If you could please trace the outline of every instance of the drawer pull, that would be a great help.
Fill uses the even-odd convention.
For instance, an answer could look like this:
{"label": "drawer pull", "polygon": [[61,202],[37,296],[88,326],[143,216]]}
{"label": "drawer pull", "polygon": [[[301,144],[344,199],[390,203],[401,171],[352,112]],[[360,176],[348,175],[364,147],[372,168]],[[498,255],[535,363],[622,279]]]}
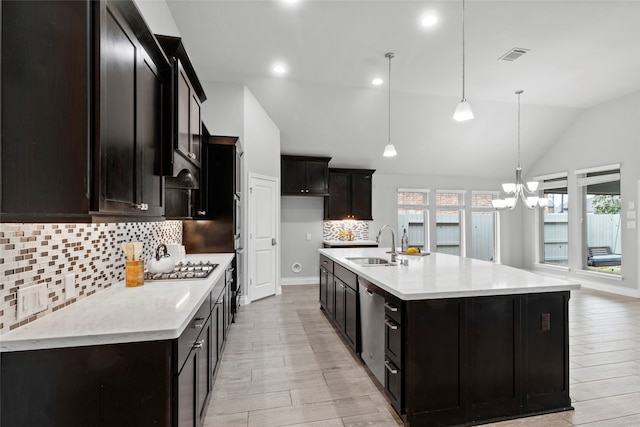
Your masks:
{"label": "drawer pull", "polygon": [[367,295],[370,295],[368,296],[373,297],[374,293],[374,292],[367,289],[366,291]]}
{"label": "drawer pull", "polygon": [[193,160],[195,160],[197,156],[196,155],[195,153],[189,152],[187,155],[187,157]]}
{"label": "drawer pull", "polygon": [[202,348],[205,342],[205,341],[203,338],[202,340],[196,341],[194,344],[194,348]]}
{"label": "drawer pull", "polygon": [[398,310],[398,308],[394,305],[390,303],[385,302],[384,305],[385,308],[392,312],[397,312]]}
{"label": "drawer pull", "polygon": [[385,322],[384,320],[385,325],[391,329],[392,330],[397,330],[399,326],[389,320],[385,318]]}
{"label": "drawer pull", "polygon": [[398,374],[398,370],[391,367],[391,366],[390,362],[385,360],[385,364],[384,362],[385,367],[389,372],[390,373],[394,375]]}
{"label": "drawer pull", "polygon": [[197,329],[201,329],[204,325],[204,318],[197,318],[193,320],[195,321],[193,322],[203,322],[201,323],[194,323],[193,327]]}

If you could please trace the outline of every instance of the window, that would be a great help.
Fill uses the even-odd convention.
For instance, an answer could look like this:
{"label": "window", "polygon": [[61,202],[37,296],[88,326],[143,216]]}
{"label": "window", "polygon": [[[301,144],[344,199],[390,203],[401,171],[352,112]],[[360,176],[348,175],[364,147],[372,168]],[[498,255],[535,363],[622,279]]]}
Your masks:
{"label": "window", "polygon": [[463,231],[464,191],[446,190],[448,191],[436,190],[436,251],[438,252],[462,256],[465,256],[463,249],[463,240],[462,242]]}
{"label": "window", "polygon": [[617,274],[621,274],[622,265],[621,226],[620,169],[620,165],[612,165],[598,168],[585,169],[576,171],[578,187],[582,189],[583,205],[583,231],[585,246],[585,269]]}
{"label": "window", "polygon": [[408,236],[408,245],[419,248],[423,251],[429,251],[428,228],[428,216],[429,190],[411,189],[398,189],[398,244],[405,228]]}
{"label": "window", "polygon": [[538,189],[542,194],[539,196],[547,199],[548,204],[542,212],[540,230],[540,262],[546,264],[564,266],[568,266],[569,249],[569,229],[568,214],[569,204],[568,195],[567,172],[539,177],[533,179],[540,182]]}
{"label": "window", "polygon": [[496,214],[491,201],[500,194],[496,192],[487,192],[473,191],[471,199],[471,250],[470,257],[477,259],[491,261],[495,261],[495,247],[496,235],[495,222]]}

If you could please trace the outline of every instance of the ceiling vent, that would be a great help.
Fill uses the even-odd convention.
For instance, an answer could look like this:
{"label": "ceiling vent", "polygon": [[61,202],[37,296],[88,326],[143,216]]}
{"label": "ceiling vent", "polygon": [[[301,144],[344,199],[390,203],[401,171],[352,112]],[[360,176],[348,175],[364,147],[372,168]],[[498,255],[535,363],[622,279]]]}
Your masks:
{"label": "ceiling vent", "polygon": [[530,51],[530,49],[516,48],[514,48],[509,51],[500,57],[499,60],[507,61],[511,62],[517,59],[526,53]]}

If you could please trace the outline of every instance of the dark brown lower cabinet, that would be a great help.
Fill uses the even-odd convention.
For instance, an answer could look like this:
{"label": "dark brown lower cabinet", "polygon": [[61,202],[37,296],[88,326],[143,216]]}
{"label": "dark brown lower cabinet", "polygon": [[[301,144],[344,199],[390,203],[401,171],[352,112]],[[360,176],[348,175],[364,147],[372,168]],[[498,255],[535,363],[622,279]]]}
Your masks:
{"label": "dark brown lower cabinet", "polygon": [[118,427],[160,426],[171,427],[197,427],[202,425],[213,386],[214,374],[223,350],[226,330],[229,326],[224,309],[226,290],[225,281],[222,277],[178,339],[2,353],[0,357],[0,426],[5,427],[42,426],[55,427],[83,426]]}
{"label": "dark brown lower cabinet", "polygon": [[147,342],[1,353],[0,425],[5,427],[42,426],[57,427],[80,426],[129,426],[133,427],[145,425],[171,426],[172,367],[172,343],[168,341]]}
{"label": "dark brown lower cabinet", "polygon": [[[525,295],[513,295],[437,300],[410,301],[406,303],[404,350],[405,354],[403,374],[405,383],[404,403],[406,422],[412,426],[472,425],[483,421],[512,418],[571,409],[568,378],[568,308],[569,292],[556,292]],[[550,329],[545,329],[543,318],[552,318]]]}

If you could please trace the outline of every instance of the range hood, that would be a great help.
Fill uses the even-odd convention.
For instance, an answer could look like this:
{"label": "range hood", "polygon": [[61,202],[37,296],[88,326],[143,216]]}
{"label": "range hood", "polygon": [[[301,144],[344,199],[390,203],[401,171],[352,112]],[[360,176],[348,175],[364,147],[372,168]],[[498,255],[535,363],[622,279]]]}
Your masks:
{"label": "range hood", "polygon": [[199,183],[197,178],[193,174],[190,170],[186,169],[182,169],[175,177],[165,177],[165,188],[170,189],[186,189],[190,190],[199,188]]}

